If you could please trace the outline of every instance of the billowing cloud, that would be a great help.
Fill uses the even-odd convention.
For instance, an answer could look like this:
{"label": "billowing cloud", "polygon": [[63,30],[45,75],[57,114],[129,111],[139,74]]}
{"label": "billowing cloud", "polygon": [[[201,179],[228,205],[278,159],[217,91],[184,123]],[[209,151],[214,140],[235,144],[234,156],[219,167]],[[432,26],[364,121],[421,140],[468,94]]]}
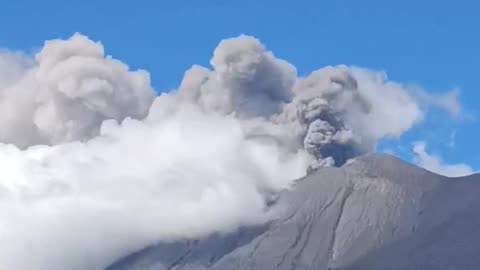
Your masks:
{"label": "billowing cloud", "polygon": [[0,269],[29,269],[52,270],[101,269],[119,257],[157,241],[203,236],[210,233],[234,230],[239,226],[266,222],[272,215],[267,206],[270,195],[290,186],[293,181],[318,166],[340,166],[350,158],[374,150],[376,143],[384,137],[398,137],[423,119],[425,106],[405,85],[389,81],[384,73],[356,67],[336,66],[322,68],[305,77],[298,77],[294,65],[276,57],[256,38],[243,36],[222,41],[215,50],[209,67],[194,66],[187,71],[177,90],[155,97],[147,71],[131,71],[126,64],[105,55],[103,45],[77,33],[69,39],[47,41],[42,49],[34,56],[8,51],[0,51],[0,179]]}
{"label": "billowing cloud", "polygon": [[285,61],[274,57],[257,39],[246,36],[223,40],[217,48],[211,61],[213,70],[203,67],[195,66],[187,72],[177,92],[170,94],[178,97],[177,102],[190,102],[196,104],[206,111],[211,111],[226,115],[231,114],[244,121],[255,135],[273,139],[291,148],[297,148],[303,146],[318,159],[319,164],[342,165],[348,159],[365,152],[372,151],[377,141],[385,137],[398,137],[417,123],[422,120],[423,113],[420,100],[409,94],[409,89],[400,84],[389,81],[386,74],[356,67],[340,66],[322,68],[303,78],[297,78],[294,66]]}
{"label": "billowing cloud", "polygon": [[427,152],[426,147],[426,143],[422,141],[417,141],[419,142],[414,143],[413,150],[415,157],[414,162],[418,164],[419,166],[436,173],[439,174],[452,177],[457,177],[469,175],[474,173],[474,171],[471,167],[466,164],[447,164],[437,155],[431,154]]}
{"label": "billowing cloud", "polygon": [[296,79],[296,69],[286,61],[275,58],[271,52],[266,51],[265,47],[255,38],[247,36],[241,36],[234,39],[228,39],[221,42],[215,50],[213,57],[210,62],[215,71],[211,72],[207,69],[194,66],[186,75],[179,90],[189,97],[204,109],[225,114],[235,113],[240,118],[245,118],[259,116],[267,116],[281,111],[283,104],[290,102],[293,96],[292,87]]}
{"label": "billowing cloud", "polygon": [[214,231],[228,231],[239,226],[264,222],[268,217],[265,196],[288,186],[289,181],[302,176],[309,161],[308,154],[287,154],[276,145],[246,140],[239,124],[234,119],[199,113],[196,109],[187,108],[159,122],[125,120],[121,126],[112,121],[103,122],[101,135],[85,143],[76,142],[54,146],[36,146],[24,151],[12,146],[4,145],[0,147],[0,160],[3,165],[2,174],[0,206],[0,234],[2,238],[0,245],[0,269],[10,269],[101,269],[119,257],[156,241],[201,236]]}
{"label": "billowing cloud", "polygon": [[[128,66],[117,60],[105,56],[103,46],[99,43],[94,42],[81,35],[77,34],[66,40],[57,40],[47,41],[42,49],[30,60],[18,59],[23,57],[17,55],[0,57],[0,109],[0,141],[14,144],[22,148],[37,144],[54,144],[93,138],[97,135],[102,121],[108,119],[114,119],[120,121],[128,117],[141,119],[145,117],[154,98],[154,92],[150,86],[149,75],[144,71],[129,71]],[[31,62],[30,66],[24,63]],[[16,61],[11,60],[16,57]]]}

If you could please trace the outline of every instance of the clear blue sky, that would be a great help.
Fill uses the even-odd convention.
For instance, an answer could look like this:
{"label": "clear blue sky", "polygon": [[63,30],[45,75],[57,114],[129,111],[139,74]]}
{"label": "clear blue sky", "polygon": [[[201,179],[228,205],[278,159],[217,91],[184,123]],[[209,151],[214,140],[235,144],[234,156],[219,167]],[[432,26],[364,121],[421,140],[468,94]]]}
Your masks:
{"label": "clear blue sky", "polygon": [[[215,1],[95,1],[91,0],[75,1],[4,1],[0,10],[0,47],[30,51],[41,46],[44,40],[61,37],[65,38],[76,32],[84,33],[95,40],[101,40],[108,53],[136,68],[146,68],[151,74],[154,87],[161,92],[177,87],[184,71],[194,64],[207,65],[212,52],[219,40],[243,33],[257,36],[278,56],[295,64],[301,75],[325,65],[348,64],[385,70],[392,80],[419,84],[431,91],[445,91],[457,86],[461,89],[463,106],[472,119],[461,122],[446,121],[440,117],[428,120],[424,125],[408,134],[399,143],[408,148],[411,141],[426,140],[434,151],[441,155],[448,162],[465,162],[480,170],[480,147],[477,142],[480,137],[480,127],[477,122],[480,93],[479,64],[480,60],[480,2],[472,0],[421,0],[385,1],[380,0],[280,1],[271,0]],[[456,131],[456,148],[448,147],[452,130]],[[387,147],[393,147],[392,143],[386,142]]]}

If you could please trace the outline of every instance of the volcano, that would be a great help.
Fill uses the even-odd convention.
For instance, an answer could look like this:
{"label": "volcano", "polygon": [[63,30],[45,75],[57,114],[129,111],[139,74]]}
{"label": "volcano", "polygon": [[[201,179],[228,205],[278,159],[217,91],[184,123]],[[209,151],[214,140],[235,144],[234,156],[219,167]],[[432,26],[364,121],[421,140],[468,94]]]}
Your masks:
{"label": "volcano", "polygon": [[358,158],[341,167],[320,168],[297,180],[291,188],[278,194],[268,206],[278,215],[270,222],[256,227],[244,227],[227,234],[214,234],[201,239],[185,239],[181,241],[159,243],[129,255],[111,265],[107,270],[162,270],[166,269],[189,270],[209,269],[214,270],[273,270],[294,269],[391,270],[418,269],[429,270],[452,269],[480,269],[480,175],[455,178],[440,176],[389,155],[367,155]]}

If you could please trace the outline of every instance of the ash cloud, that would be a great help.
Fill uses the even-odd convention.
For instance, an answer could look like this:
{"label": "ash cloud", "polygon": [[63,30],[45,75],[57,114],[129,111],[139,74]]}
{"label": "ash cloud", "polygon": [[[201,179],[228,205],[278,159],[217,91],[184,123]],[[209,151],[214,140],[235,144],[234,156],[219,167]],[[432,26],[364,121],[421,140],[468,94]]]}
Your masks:
{"label": "ash cloud", "polygon": [[305,77],[299,77],[293,65],[277,57],[258,40],[246,35],[222,41],[214,51],[210,67],[193,66],[185,75],[177,90],[156,96],[150,84],[148,71],[131,71],[127,65],[105,54],[103,46],[78,33],[66,40],[51,40],[34,56],[4,50],[0,52],[0,175],[0,269],[44,269],[52,270],[101,269],[122,256],[156,242],[204,236],[214,232],[228,232],[241,226],[262,223],[275,216],[267,207],[269,195],[289,187],[291,183],[309,170],[324,166],[340,166],[349,159],[374,150],[377,141],[386,137],[398,137],[422,120],[427,106],[438,106],[446,103],[416,97],[405,85],[390,81],[384,73],[356,67],[336,66],[322,68]]}
{"label": "ash cloud", "polygon": [[31,59],[25,60],[24,57],[6,54],[1,58],[0,71],[2,73],[0,85],[0,142],[15,144],[22,149],[37,144],[47,144],[51,145],[73,141],[90,139],[98,135],[99,128],[103,120],[110,119],[121,121],[127,117],[138,118],[144,118],[154,98],[154,92],[150,85],[149,74],[144,71],[129,71],[128,66],[121,62],[105,55],[103,46],[99,43],[91,41],[87,37],[77,34],[66,40],[53,40],[45,42],[44,47]]}
{"label": "ash cloud", "polygon": [[386,137],[397,137],[420,121],[423,115],[420,101],[409,94],[406,88],[400,84],[389,81],[384,73],[355,67],[341,66],[323,68],[313,72],[305,78],[298,77],[295,68],[287,62],[277,58],[256,39],[247,35],[222,41],[215,51],[211,61],[212,69],[196,66],[187,71],[178,91],[170,94],[178,96],[177,102],[192,102],[206,111],[227,115],[233,115],[246,124],[247,133],[277,141],[287,148],[292,149],[304,148],[318,160],[311,166],[335,165],[340,166],[349,159],[366,152],[373,151],[377,140]]}

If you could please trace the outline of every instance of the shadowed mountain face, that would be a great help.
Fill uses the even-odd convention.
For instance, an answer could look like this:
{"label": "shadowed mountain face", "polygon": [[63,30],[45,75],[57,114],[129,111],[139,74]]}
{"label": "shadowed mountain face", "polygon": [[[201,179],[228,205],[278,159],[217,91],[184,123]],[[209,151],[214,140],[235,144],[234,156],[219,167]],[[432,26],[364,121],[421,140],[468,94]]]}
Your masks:
{"label": "shadowed mountain face", "polygon": [[144,249],[113,264],[108,270],[166,269],[187,270],[208,269],[217,270],[322,269],[365,270],[407,269],[438,270],[479,269],[480,263],[480,176],[476,175],[462,178],[447,178],[431,173],[390,156],[372,156],[362,157],[341,168],[322,168],[297,181],[296,185],[290,190],[282,192],[272,207],[279,213],[278,218],[267,224],[253,228],[242,228],[228,235],[213,235],[205,239],[163,243]]}

